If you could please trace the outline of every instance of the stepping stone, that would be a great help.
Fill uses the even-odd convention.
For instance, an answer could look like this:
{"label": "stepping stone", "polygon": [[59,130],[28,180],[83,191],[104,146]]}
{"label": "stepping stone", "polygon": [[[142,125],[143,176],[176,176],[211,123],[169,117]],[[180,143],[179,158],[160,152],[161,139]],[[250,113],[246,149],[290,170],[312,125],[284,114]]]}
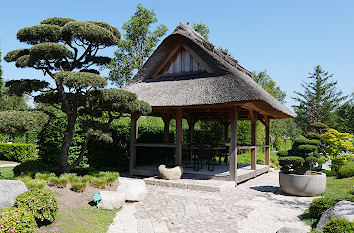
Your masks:
{"label": "stepping stone", "polygon": [[138,233],[154,233],[151,221],[149,220],[151,219],[138,219],[137,221]]}
{"label": "stepping stone", "polygon": [[169,233],[169,230],[166,223],[164,222],[153,222],[152,225],[153,225],[153,229],[155,233]]}
{"label": "stepping stone", "polygon": [[204,206],[198,206],[197,208],[200,216],[211,215],[210,209],[208,207]]}
{"label": "stepping stone", "polygon": [[197,207],[193,204],[189,204],[185,205],[185,210],[186,216],[191,217],[193,217],[198,216],[198,212]]}

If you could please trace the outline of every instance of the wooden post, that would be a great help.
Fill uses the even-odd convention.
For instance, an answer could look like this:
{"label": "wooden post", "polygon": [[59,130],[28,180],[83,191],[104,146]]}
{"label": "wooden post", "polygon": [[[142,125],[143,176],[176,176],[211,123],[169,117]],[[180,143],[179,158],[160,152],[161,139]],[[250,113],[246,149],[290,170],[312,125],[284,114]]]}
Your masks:
{"label": "wooden post", "polygon": [[163,116],[162,118],[164,122],[164,143],[169,143],[169,128],[170,120],[171,120],[169,116]]}
{"label": "wooden post", "polygon": [[[256,120],[257,122],[256,116],[254,111],[249,111],[250,115],[251,123],[251,145],[254,146],[256,145]],[[251,168],[252,170],[256,170],[256,165],[257,159],[256,148],[252,148],[251,151]]]}
{"label": "wooden post", "polygon": [[229,124],[230,126],[229,122],[225,122],[227,123],[224,123],[224,139],[225,143],[226,141],[229,137]]}
{"label": "wooden post", "polygon": [[266,133],[265,138],[265,145],[269,146],[265,148],[265,163],[266,165],[270,165],[270,124],[269,117],[267,116],[265,116],[265,129]]}
{"label": "wooden post", "polygon": [[136,166],[136,145],[135,147],[137,136],[137,122],[139,117],[138,115],[133,113],[132,115],[131,113],[131,117],[130,136],[130,152],[129,171],[129,175],[131,176],[133,175],[133,171]]}
{"label": "wooden post", "polygon": [[238,107],[232,107],[231,112],[230,119],[231,117],[231,133],[230,150],[230,154],[229,171],[231,180],[234,180],[237,185],[237,123]]}
{"label": "wooden post", "polygon": [[181,165],[182,163],[182,108],[178,108],[177,110],[176,117],[176,147],[175,158],[175,162],[177,165]]}
{"label": "wooden post", "polygon": [[190,141],[188,142],[192,143],[194,138],[194,127],[195,129],[196,120],[191,118],[187,118],[187,120],[189,128],[190,136]]}

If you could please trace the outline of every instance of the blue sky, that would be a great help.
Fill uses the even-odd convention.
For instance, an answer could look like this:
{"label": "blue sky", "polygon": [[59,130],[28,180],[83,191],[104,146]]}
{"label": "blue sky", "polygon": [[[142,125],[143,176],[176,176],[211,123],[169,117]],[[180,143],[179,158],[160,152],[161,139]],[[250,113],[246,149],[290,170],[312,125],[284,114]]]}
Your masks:
{"label": "blue sky", "polygon": [[[1,50],[4,55],[11,50],[28,46],[16,41],[16,34],[19,29],[24,27],[38,24],[41,20],[51,17],[68,17],[80,20],[89,20],[104,21],[120,29],[135,11],[137,3],[142,3],[144,7],[155,10],[159,22],[167,26],[170,33],[181,22],[201,22],[207,24],[210,29],[210,41],[216,45],[228,48],[239,63],[249,69],[258,71],[265,70],[287,94],[286,104],[289,108],[294,103],[291,98],[295,91],[301,90],[301,84],[316,65],[320,65],[330,73],[334,74],[334,79],[338,81],[338,88],[348,95],[354,90],[354,1],[307,1],[267,1],[261,0],[257,1],[195,0],[180,0],[176,1],[160,0],[130,1],[106,0],[95,1],[89,0],[82,1],[56,0],[47,1],[29,0],[14,0],[1,2],[0,25]],[[2,61],[4,80],[26,78],[44,78],[41,72],[28,69],[17,69],[14,64]],[[103,54],[112,56],[114,48],[104,50]]]}

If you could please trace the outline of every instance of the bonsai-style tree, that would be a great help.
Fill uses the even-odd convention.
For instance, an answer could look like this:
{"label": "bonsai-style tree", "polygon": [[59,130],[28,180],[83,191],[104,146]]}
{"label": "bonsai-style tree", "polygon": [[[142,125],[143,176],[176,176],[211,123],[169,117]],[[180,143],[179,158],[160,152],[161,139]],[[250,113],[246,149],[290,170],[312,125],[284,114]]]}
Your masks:
{"label": "bonsai-style tree", "polygon": [[321,141],[316,140],[312,140],[308,139],[303,136],[298,136],[294,141],[293,145],[291,150],[285,151],[280,151],[276,154],[279,156],[279,163],[281,167],[281,172],[288,174],[303,174],[314,167],[314,165],[320,161],[321,154],[317,152],[317,148]]}
{"label": "bonsai-style tree", "polygon": [[[10,52],[3,58],[8,62],[15,62],[17,68],[31,68],[43,71],[45,78],[49,78],[51,82],[40,80],[13,80],[6,83],[10,93],[14,95],[31,94],[35,92],[41,92],[33,99],[38,103],[58,107],[67,117],[66,130],[56,129],[64,135],[59,156],[61,172],[68,172],[80,163],[84,156],[89,138],[94,137],[107,141],[111,141],[107,126],[115,119],[121,117],[123,113],[148,114],[152,109],[147,103],[138,100],[135,94],[123,90],[113,89],[103,89],[107,84],[106,78],[100,76],[97,68],[106,65],[112,60],[108,57],[98,55],[98,51],[107,47],[116,45],[120,39],[120,32],[115,27],[103,22],[90,21],[82,22],[67,18],[54,17],[42,21],[41,24],[20,29],[17,34],[18,40],[33,46],[29,48],[19,49]],[[82,118],[85,122],[84,127],[85,137],[82,143],[79,158],[69,165],[67,159],[78,117]],[[97,119],[103,116],[108,120]],[[48,126],[55,129],[55,124]]]}

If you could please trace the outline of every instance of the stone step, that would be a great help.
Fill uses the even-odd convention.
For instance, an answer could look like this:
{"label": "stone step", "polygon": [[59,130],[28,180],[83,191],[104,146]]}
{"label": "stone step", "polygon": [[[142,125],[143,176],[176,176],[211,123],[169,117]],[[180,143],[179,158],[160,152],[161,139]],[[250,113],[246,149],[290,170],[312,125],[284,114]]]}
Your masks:
{"label": "stone step", "polygon": [[196,190],[200,191],[215,192],[224,192],[229,190],[236,186],[234,181],[211,180],[195,180],[191,179],[169,180],[165,180],[155,177],[150,177],[148,178],[143,179],[144,181],[147,185],[152,185],[165,187],[169,187],[183,189]]}

